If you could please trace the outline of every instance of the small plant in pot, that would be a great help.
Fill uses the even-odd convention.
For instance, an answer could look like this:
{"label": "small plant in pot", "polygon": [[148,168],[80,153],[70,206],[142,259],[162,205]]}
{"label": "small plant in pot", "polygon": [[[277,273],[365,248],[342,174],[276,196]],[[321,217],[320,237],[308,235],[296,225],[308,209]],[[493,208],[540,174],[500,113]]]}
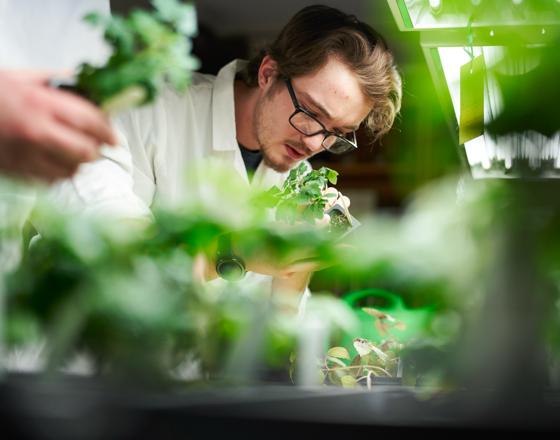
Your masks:
{"label": "small plant in pot", "polygon": [[330,385],[337,385],[349,388],[364,385],[369,389],[375,384],[387,384],[396,385],[401,383],[402,373],[402,365],[398,354],[404,346],[393,339],[389,339],[377,345],[364,338],[354,338],[353,347],[357,354],[351,358],[350,352],[344,347],[338,346],[330,348],[321,362],[320,375],[323,382]]}
{"label": "small plant in pot", "polygon": [[[382,311],[371,307],[363,307],[362,309],[371,319],[371,327],[376,329],[382,339],[376,338],[372,340],[362,337],[354,337],[349,341],[342,341],[341,346],[330,347],[321,362],[321,378],[325,384],[338,385],[345,387],[353,387],[365,384],[370,390],[373,384],[401,385],[403,376],[403,365],[400,356],[405,346],[393,332],[394,329],[402,330],[406,327],[405,323]],[[352,358],[347,347],[350,343],[357,354]]]}
{"label": "small plant in pot", "polygon": [[[407,347],[406,343],[393,333],[394,330],[401,330],[406,327],[405,323],[380,310],[369,307],[361,308],[369,317],[369,325],[378,333],[378,338],[372,334],[366,338],[362,336],[356,337],[356,333],[364,335],[364,331],[351,331],[355,335],[348,339],[345,334],[343,338],[336,337],[332,342],[337,341],[324,354],[317,358],[317,371],[319,383],[332,386],[340,386],[347,388],[366,387],[371,390],[374,385],[402,385],[405,381],[402,355]],[[295,371],[297,359],[293,355],[291,359],[292,364],[291,371]]]}
{"label": "small plant in pot", "polygon": [[338,172],[324,166],[317,170],[310,169],[309,165],[303,162],[291,170],[281,189],[275,186],[271,188],[267,194],[272,200],[271,205],[276,208],[276,220],[293,224],[302,221],[328,226],[328,232],[338,237],[342,237],[360,224],[348,211],[349,200],[328,184],[336,185]]}

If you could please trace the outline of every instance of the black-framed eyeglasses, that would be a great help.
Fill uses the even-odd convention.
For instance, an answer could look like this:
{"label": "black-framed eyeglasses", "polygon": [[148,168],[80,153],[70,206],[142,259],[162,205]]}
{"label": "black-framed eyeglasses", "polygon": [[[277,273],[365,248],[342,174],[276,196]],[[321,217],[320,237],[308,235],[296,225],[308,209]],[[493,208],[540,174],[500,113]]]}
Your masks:
{"label": "black-framed eyeglasses", "polygon": [[347,134],[338,133],[327,130],[323,124],[318,120],[307,110],[300,105],[298,101],[290,79],[285,79],[288,90],[295,109],[289,118],[289,122],[294,129],[306,136],[314,136],[320,134],[324,134],[324,138],[321,145],[326,150],[335,154],[341,154],[358,148],[354,130]]}

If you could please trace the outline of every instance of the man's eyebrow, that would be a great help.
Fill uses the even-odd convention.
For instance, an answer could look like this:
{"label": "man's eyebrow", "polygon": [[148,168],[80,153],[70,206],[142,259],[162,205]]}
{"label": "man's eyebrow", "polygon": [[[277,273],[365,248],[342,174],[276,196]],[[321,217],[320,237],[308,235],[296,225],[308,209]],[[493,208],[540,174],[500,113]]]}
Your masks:
{"label": "man's eyebrow", "polygon": [[314,107],[318,109],[323,115],[332,120],[332,116],[325,108],[306,92],[302,92],[301,94],[305,96],[307,101]]}
{"label": "man's eyebrow", "polygon": [[[329,119],[333,119],[332,115],[320,104],[315,100],[306,92],[301,92],[301,95],[305,96],[308,103],[312,104],[311,105],[317,109],[325,116]],[[343,129],[351,131],[355,131],[359,128],[359,124],[358,126],[350,126],[342,127]]]}

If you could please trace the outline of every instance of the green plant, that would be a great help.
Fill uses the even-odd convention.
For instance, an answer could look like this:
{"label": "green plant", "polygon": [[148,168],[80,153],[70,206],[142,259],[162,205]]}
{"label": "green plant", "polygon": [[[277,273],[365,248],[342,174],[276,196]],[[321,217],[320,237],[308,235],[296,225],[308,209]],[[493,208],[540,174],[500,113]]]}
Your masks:
{"label": "green plant", "polygon": [[377,344],[363,337],[353,337],[352,346],[357,353],[354,357],[350,357],[350,351],[348,347],[340,346],[331,347],[321,361],[320,377],[324,383],[346,387],[352,387],[364,383],[370,390],[375,377],[399,377],[400,373],[399,356],[405,345],[399,342],[397,337],[390,332],[394,329],[401,329],[405,327],[405,323],[397,320],[392,316],[370,307],[365,307],[361,309],[372,317],[372,324],[384,339]]}
{"label": "green plant", "polygon": [[190,55],[191,47],[190,39],[196,32],[197,27],[194,6],[190,4],[183,4],[176,0],[153,0],[154,12],[135,10],[126,18],[118,16],[108,17],[95,13],[87,14],[85,20],[104,29],[104,38],[113,51],[105,65],[99,67],[86,63],[80,66],[75,87],[76,91],[102,107],[105,111],[113,111],[126,107],[144,104],[153,100],[166,79],[178,90],[184,90],[188,84],[191,72],[198,67],[198,61]]}
{"label": "green plant", "polygon": [[211,252],[216,236],[223,233],[235,233],[238,245],[249,255],[266,252],[278,259],[304,246],[316,249],[319,256],[329,256],[330,241],[320,229],[308,224],[280,231],[277,224],[269,222],[260,208],[250,206],[240,214],[238,207],[246,202],[247,194],[234,188],[233,181],[225,172],[215,173],[230,184],[224,191],[222,179],[215,182],[215,193],[228,201],[208,200],[210,189],[203,201],[186,203],[173,209],[159,207],[154,209],[154,222],[145,229],[133,230],[124,223],[66,213],[39,197],[39,204],[32,216],[42,224],[42,238],[33,245],[17,269],[6,279],[6,344],[9,350],[39,342],[46,341],[45,360],[49,371],[58,371],[77,353],[84,353],[94,359],[96,373],[144,383],[166,381],[185,359],[197,359],[202,377],[212,378],[240,376],[255,367],[253,361],[278,364],[293,348],[297,328],[295,316],[283,316],[282,305],[270,298],[267,290],[240,284],[204,284],[195,277],[194,263],[198,254]]}
{"label": "green plant", "polygon": [[371,390],[374,377],[399,377],[399,354],[404,346],[393,339],[386,340],[379,346],[364,338],[355,338],[352,345],[357,353],[352,359],[347,348],[338,346],[330,348],[323,359],[320,371],[321,377],[325,383],[347,387],[352,387],[364,383]]}
{"label": "green plant", "polygon": [[[272,205],[276,207],[276,219],[292,224],[299,221],[314,223],[324,218],[327,207],[335,202],[334,198],[338,197],[338,192],[329,188],[329,183],[333,185],[337,183],[338,172],[326,167],[322,167],[317,170],[309,169],[308,165],[303,162],[291,170],[281,189],[274,187],[269,190],[268,195],[273,200]],[[336,233],[342,233],[352,226],[345,211],[333,210],[329,212],[329,231]]]}

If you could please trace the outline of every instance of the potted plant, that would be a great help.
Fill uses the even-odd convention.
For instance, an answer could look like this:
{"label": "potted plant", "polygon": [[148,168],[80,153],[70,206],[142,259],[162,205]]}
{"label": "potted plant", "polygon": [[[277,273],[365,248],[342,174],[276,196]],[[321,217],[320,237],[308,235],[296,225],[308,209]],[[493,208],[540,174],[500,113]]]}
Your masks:
{"label": "potted plant", "polygon": [[329,183],[336,186],[338,173],[332,169],[325,167],[315,170],[311,169],[306,163],[303,162],[291,170],[281,189],[275,186],[270,189],[266,195],[269,199],[268,206],[276,208],[276,220],[292,224],[301,221],[325,225],[329,233],[337,237],[342,237],[352,230],[359,226],[359,222],[350,214],[347,200],[333,187],[329,187]]}

